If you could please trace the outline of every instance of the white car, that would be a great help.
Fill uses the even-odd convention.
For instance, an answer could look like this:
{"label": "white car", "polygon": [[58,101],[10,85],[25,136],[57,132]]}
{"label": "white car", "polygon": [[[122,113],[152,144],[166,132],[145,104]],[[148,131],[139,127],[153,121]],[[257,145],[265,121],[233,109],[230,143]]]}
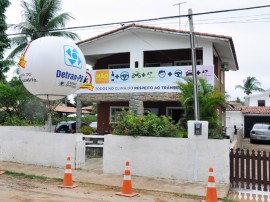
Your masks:
{"label": "white car", "polygon": [[97,122],[93,122],[88,125],[96,131],[97,129]]}
{"label": "white car", "polygon": [[261,123],[255,123],[251,131],[250,132],[250,141],[251,143],[255,143],[257,141],[270,141],[270,124],[263,123],[259,124]]}

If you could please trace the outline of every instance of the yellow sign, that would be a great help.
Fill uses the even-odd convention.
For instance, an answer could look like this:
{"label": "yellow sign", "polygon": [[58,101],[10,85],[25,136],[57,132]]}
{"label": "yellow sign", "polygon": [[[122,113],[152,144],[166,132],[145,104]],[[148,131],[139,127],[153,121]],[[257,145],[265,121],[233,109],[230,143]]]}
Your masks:
{"label": "yellow sign", "polygon": [[109,83],[109,70],[103,70],[101,71],[96,71],[95,80],[97,84],[104,84]]}

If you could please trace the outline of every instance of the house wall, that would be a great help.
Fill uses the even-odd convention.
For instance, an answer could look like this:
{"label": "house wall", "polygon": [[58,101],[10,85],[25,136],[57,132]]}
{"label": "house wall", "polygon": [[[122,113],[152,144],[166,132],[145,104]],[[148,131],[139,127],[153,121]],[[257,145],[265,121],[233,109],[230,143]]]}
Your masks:
{"label": "house wall", "polygon": [[97,107],[98,116],[97,119],[97,124],[98,122],[97,128],[97,132],[100,134],[104,134],[105,131],[111,131],[112,129],[110,122],[110,106],[119,106],[124,107],[124,106],[128,107],[129,105],[129,103],[127,102],[100,102]]}
{"label": "house wall", "polygon": [[[97,132],[101,134],[102,134],[106,131],[112,131],[112,128],[110,123],[110,107],[113,106],[125,107],[129,107],[129,102],[127,101],[125,102],[100,102],[97,107],[97,115],[98,113],[97,121],[98,125],[97,128]],[[158,116],[159,115],[166,115],[166,107],[170,106],[171,107],[177,107],[181,106],[180,102],[167,101],[163,102],[151,101],[144,101],[144,108],[158,108],[159,112]]]}
{"label": "house wall", "polygon": [[106,135],[105,138],[103,156],[103,173],[109,173],[122,174],[126,160],[130,161],[130,168],[133,175],[152,177],[175,179],[192,182],[207,182],[208,174],[208,170],[211,166],[214,170],[216,183],[229,183],[229,154],[230,144],[229,140],[215,140],[211,139],[199,140],[185,138],[141,137],[134,138],[126,136]]}
{"label": "house wall", "polygon": [[26,130],[19,130],[10,128],[0,127],[0,161],[8,161],[21,163],[53,167],[57,167],[64,168],[66,163],[67,156],[70,156],[71,158],[72,167],[75,168],[75,152],[76,142],[79,137],[81,140],[81,134],[66,134],[52,133],[32,131],[29,130],[29,126]]}
{"label": "house wall", "polygon": [[265,100],[265,106],[270,106],[270,93],[261,93],[263,94],[253,95],[252,95],[244,97],[245,101],[245,106],[258,106],[258,100]]}
{"label": "house wall", "polygon": [[234,125],[236,126],[238,130],[243,129],[244,122],[244,118],[241,111],[226,111],[226,129],[227,135],[229,135],[233,141],[234,137]]}
{"label": "house wall", "polygon": [[[130,94],[128,93],[121,93],[121,96],[118,95],[120,94],[112,94],[108,93],[106,94],[80,94],[78,95],[82,101],[99,102],[104,102],[109,101],[116,102],[129,101],[130,99]],[[158,92],[160,93],[138,93],[139,96],[142,101],[160,101],[164,102],[166,101],[170,102],[175,101],[179,101],[179,97],[180,93],[168,93],[166,92],[162,93]]]}
{"label": "house wall", "polygon": [[[97,40],[89,42],[89,46],[85,45],[80,47],[85,56],[90,55],[98,55],[120,53],[130,53],[130,62],[131,68],[135,68],[135,62],[138,61],[139,63],[139,67],[143,67],[144,58],[143,57],[143,51],[149,51],[179,49],[190,49],[190,42],[189,35],[183,36],[184,35],[171,34],[155,31],[148,31],[137,29],[131,29],[115,35],[105,37],[101,40]],[[200,37],[196,37],[196,43],[198,48],[202,49],[203,53],[203,65],[213,65],[213,51],[212,42],[207,41],[204,39],[203,41]],[[89,48],[90,46],[96,48]]]}

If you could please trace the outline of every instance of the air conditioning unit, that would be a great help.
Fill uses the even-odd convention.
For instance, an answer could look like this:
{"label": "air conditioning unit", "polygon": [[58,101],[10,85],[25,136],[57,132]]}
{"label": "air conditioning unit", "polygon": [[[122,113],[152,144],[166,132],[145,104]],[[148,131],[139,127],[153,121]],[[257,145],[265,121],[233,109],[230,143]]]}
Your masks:
{"label": "air conditioning unit", "polygon": [[222,63],[221,64],[221,70],[224,71],[228,71],[229,70],[229,66],[228,63],[224,63],[226,62]]}

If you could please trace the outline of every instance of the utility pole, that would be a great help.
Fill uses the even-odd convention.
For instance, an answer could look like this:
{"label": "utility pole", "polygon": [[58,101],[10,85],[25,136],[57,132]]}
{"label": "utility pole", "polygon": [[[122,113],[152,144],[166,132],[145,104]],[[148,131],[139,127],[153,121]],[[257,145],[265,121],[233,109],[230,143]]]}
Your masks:
{"label": "utility pole", "polygon": [[180,10],[181,4],[188,3],[186,2],[181,2],[173,5],[174,6],[179,6],[179,30],[181,30],[181,19],[180,14],[181,8]]}
{"label": "utility pole", "polygon": [[194,31],[193,22],[192,13],[192,9],[189,9],[188,12],[189,17],[190,35],[191,44],[192,62],[192,74],[193,78],[194,96],[194,117],[196,121],[199,120],[199,110],[198,93],[197,77],[196,62],[196,52],[194,42]]}

